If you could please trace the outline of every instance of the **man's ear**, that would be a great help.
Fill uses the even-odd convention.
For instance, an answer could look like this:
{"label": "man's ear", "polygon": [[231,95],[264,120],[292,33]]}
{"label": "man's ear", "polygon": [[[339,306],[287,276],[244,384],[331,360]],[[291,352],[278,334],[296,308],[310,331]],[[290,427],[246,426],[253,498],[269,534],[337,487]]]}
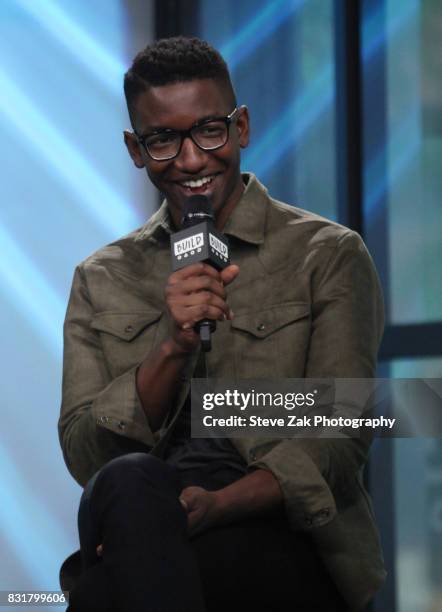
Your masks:
{"label": "man's ear", "polygon": [[238,132],[238,136],[239,142],[241,148],[246,148],[249,143],[250,129],[250,125],[249,114],[247,106],[243,105],[239,109],[240,113],[236,122]]}
{"label": "man's ear", "polygon": [[124,133],[124,141],[130,156],[134,163],[137,168],[141,168],[145,167],[144,161],[136,135],[132,132],[125,130]]}

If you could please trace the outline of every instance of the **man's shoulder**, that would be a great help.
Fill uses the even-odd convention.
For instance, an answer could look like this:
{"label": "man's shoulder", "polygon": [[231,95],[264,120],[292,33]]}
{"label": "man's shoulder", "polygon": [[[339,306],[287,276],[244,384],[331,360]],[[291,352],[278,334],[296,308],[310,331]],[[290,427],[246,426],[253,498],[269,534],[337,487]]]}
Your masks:
{"label": "man's shoulder", "polygon": [[361,242],[360,235],[345,226],[311,211],[291,205],[269,197],[269,206],[267,218],[267,236],[280,240],[287,240],[305,249],[320,248],[335,248],[338,244],[355,245]]}
{"label": "man's shoulder", "polygon": [[143,262],[150,251],[142,241],[143,234],[146,226],[142,226],[127,234],[101,247],[84,259],[77,266],[86,273],[92,269],[100,268],[105,269],[112,268],[125,269],[129,270],[133,273],[136,269],[136,264]]}
{"label": "man's shoulder", "polygon": [[269,249],[274,250],[282,255],[285,247],[292,251],[294,255],[306,254],[306,251],[320,247],[327,248],[335,248],[340,241],[345,247],[362,243],[360,236],[354,231],[343,225],[309,210],[283,202],[273,197],[268,191],[267,187],[252,173],[244,173],[245,182],[247,186],[244,197],[247,205],[241,208],[241,223],[245,219],[248,223],[252,223],[254,230],[253,236],[263,239],[265,250]]}

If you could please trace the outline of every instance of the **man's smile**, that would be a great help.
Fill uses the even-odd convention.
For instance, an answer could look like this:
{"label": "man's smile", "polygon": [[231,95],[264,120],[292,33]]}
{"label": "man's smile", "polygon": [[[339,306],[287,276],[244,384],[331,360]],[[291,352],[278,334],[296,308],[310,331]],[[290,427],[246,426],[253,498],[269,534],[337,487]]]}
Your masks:
{"label": "man's smile", "polygon": [[179,186],[181,192],[186,196],[197,194],[202,194],[206,195],[213,192],[215,180],[221,173],[218,172],[208,175],[196,177],[191,179],[187,179],[179,181],[174,181],[175,184]]}
{"label": "man's smile", "polygon": [[214,178],[215,175],[210,175],[199,178],[182,181],[180,183],[181,185],[192,188],[201,187],[206,184],[211,182]]}

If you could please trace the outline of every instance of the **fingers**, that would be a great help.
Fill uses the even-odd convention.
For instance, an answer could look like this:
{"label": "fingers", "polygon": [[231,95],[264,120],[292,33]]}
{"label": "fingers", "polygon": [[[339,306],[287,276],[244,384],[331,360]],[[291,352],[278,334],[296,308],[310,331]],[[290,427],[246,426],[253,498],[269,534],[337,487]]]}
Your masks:
{"label": "fingers", "polygon": [[204,275],[212,276],[215,280],[219,280],[219,273],[211,266],[202,262],[190,265],[175,272],[170,276],[169,280],[169,284],[175,284],[193,276]]}
{"label": "fingers", "polygon": [[203,303],[192,306],[188,306],[175,311],[175,320],[182,329],[189,329],[203,319],[207,319],[215,321],[223,321],[230,318],[230,311],[226,305],[221,309],[216,306],[213,306],[207,303]]}
{"label": "fingers", "polygon": [[215,519],[212,513],[215,507],[215,502],[214,493],[198,486],[190,486],[183,489],[179,496],[180,501],[186,509],[187,513],[188,527],[188,534],[192,537],[210,527],[210,525],[215,523]]}
{"label": "fingers", "polygon": [[[188,294],[205,290],[210,291],[224,300],[226,299],[226,293],[224,286],[229,284],[236,278],[239,273],[239,267],[236,265],[230,265],[219,273],[211,267],[205,264],[196,264],[172,274],[169,278],[166,288],[166,297],[181,294]],[[185,270],[187,275],[183,276],[178,275]],[[191,269],[195,270],[192,274],[188,273]]]}
{"label": "fingers", "polygon": [[[173,333],[175,338],[180,338],[187,342],[189,338],[179,336],[181,330],[187,334],[199,322],[204,319],[219,321],[232,320],[233,314],[226,302],[227,296],[225,286],[234,280],[240,271],[237,265],[231,265],[219,272],[209,265],[204,263],[197,263],[186,267],[174,273],[169,277],[165,292],[167,306],[175,325]],[[196,339],[192,337],[192,342]]]}
{"label": "fingers", "polygon": [[202,291],[197,293],[194,293],[186,297],[186,307],[189,308],[201,306],[207,306],[217,310],[218,314],[217,319],[227,319],[229,316],[229,308],[225,301],[210,291]]}
{"label": "fingers", "polygon": [[227,285],[233,281],[239,273],[239,267],[235,264],[231,264],[219,272],[209,265],[201,262],[199,263],[190,265],[172,274],[169,279],[169,285],[174,285],[184,280],[197,276],[209,276],[222,284]]}
{"label": "fingers", "polygon": [[219,276],[217,278],[213,278],[213,276],[205,275],[194,276],[184,279],[178,283],[171,283],[172,275],[166,288],[166,297],[170,296],[194,293],[204,290],[209,291],[219,296],[220,298],[225,299],[226,293],[223,285]]}
{"label": "fingers", "polygon": [[186,507],[189,512],[193,511],[197,505],[202,496],[204,497],[207,492],[204,488],[198,486],[192,485],[184,488],[181,492],[179,499],[182,504]]}
{"label": "fingers", "polygon": [[187,329],[202,319],[207,318],[214,320],[227,320],[230,316],[230,311],[226,302],[216,294],[209,290],[195,292],[188,294],[184,294],[179,291],[166,290],[166,299],[168,306],[173,318],[178,326],[183,327],[187,323]]}
{"label": "fingers", "polygon": [[238,266],[234,264],[228,266],[220,272],[221,279],[224,285],[228,285],[229,284],[236,278],[239,273],[240,270]]}

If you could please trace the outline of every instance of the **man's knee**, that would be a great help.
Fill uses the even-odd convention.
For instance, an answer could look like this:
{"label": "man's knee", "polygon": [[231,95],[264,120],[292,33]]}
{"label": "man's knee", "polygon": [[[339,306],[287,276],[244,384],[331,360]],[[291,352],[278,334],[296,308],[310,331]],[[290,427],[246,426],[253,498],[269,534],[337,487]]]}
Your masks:
{"label": "man's knee", "polygon": [[162,523],[169,526],[174,523],[184,530],[187,528],[187,516],[179,500],[179,494],[181,490],[179,473],[176,469],[157,458],[144,453],[131,453],[114,459],[109,462],[97,473],[95,482],[89,495],[82,507],[82,516],[87,515],[91,517],[95,525],[101,525],[103,516],[112,513],[113,521],[126,528],[137,530],[141,520],[144,526],[146,521],[150,517],[159,530]]}
{"label": "man's knee", "polygon": [[164,490],[169,489],[179,493],[179,479],[176,470],[157,457],[145,453],[137,452],[120,456],[111,460],[95,475],[94,488],[110,487],[127,488],[133,486],[139,487],[144,485],[159,486]]}

